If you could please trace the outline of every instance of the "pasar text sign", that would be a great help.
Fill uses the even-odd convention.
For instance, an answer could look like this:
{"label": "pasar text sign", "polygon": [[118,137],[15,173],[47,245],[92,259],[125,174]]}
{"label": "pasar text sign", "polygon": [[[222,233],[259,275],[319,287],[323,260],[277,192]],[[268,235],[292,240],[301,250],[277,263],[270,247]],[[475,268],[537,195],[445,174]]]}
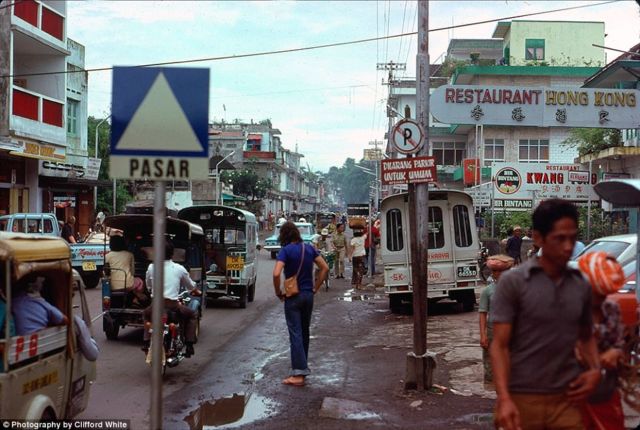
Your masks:
{"label": "pasar text sign", "polygon": [[111,151],[110,174],[112,178],[129,179],[170,180],[208,179],[208,119],[209,97],[209,69],[199,68],[153,68],[115,67],[113,73]]}
{"label": "pasar text sign", "polygon": [[420,157],[397,159],[387,159],[381,161],[381,180],[383,185],[390,185],[409,184],[435,182],[437,179],[437,173],[436,169],[435,158],[430,156]]}
{"label": "pasar text sign", "polygon": [[450,124],[471,124],[517,126],[607,128],[640,128],[640,110],[637,105],[640,100],[640,91],[632,89],[596,89],[576,87],[524,87],[469,85],[440,86],[430,95],[430,113],[440,122]]}

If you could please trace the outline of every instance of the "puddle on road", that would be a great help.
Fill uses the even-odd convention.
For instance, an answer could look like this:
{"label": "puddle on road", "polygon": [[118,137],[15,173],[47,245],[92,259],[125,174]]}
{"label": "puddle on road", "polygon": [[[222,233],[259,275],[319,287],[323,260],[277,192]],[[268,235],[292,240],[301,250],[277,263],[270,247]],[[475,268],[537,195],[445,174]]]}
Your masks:
{"label": "puddle on road", "polygon": [[360,293],[353,289],[351,289],[343,294],[343,296],[338,298],[338,300],[350,302],[355,301],[360,301],[381,300],[386,298],[383,294],[369,293]]}
{"label": "puddle on road", "polygon": [[202,430],[208,428],[233,428],[248,424],[255,421],[269,417],[275,412],[276,402],[256,394],[244,395],[246,394],[234,394],[233,396],[221,398],[213,401],[205,402],[197,409],[191,412],[184,420],[189,426],[190,430]]}
{"label": "puddle on road", "polygon": [[489,413],[476,413],[472,414],[465,415],[459,418],[458,421],[471,424],[485,424],[493,423],[494,419],[493,414]]}

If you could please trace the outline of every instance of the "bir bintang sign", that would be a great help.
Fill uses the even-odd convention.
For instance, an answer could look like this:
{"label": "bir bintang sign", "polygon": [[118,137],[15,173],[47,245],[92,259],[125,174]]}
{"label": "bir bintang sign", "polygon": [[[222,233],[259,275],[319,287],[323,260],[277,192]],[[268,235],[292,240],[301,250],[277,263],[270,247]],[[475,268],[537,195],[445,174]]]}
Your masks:
{"label": "bir bintang sign", "polygon": [[576,87],[520,87],[486,86],[440,86],[432,93],[430,99],[431,114],[440,122],[451,124],[471,124],[517,126],[556,127],[623,128],[640,128],[640,109],[637,104],[640,97],[640,91],[619,89],[591,89]]}

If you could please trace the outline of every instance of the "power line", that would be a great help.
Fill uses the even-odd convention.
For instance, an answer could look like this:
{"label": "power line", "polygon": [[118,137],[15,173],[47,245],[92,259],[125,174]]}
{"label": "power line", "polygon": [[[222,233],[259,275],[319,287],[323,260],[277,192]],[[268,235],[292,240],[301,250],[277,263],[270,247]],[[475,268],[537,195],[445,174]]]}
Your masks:
{"label": "power line", "polygon": [[[265,51],[243,54],[239,54],[183,60],[178,60],[137,65],[131,67],[144,67],[163,66],[181,64],[237,59],[307,51],[358,44],[367,43],[379,40],[386,40],[417,35],[417,32],[414,32],[368,38],[342,42],[338,42],[304,47],[269,51]],[[609,0],[602,2],[570,7],[498,18],[432,29],[428,32],[434,32],[495,22],[532,16],[585,8],[620,2],[621,0]],[[77,73],[107,71],[113,70],[113,66],[105,67],[53,72],[29,73],[22,74],[2,75],[0,78],[7,78]]]}
{"label": "power line", "polygon": [[[405,28],[405,21],[407,8],[408,0],[405,0],[403,16],[402,22],[401,33],[403,33]],[[401,58],[402,45],[403,39],[400,39],[398,55],[398,59],[397,61],[399,62]]]}
{"label": "power line", "polygon": [[[17,0],[15,1],[3,6],[1,6],[0,7],[0,11],[2,9],[8,8],[19,3],[23,1],[24,0]],[[0,0],[0,6],[1,5],[2,1],[3,0]]]}
{"label": "power line", "polygon": [[[414,24],[417,29],[417,18],[418,4],[416,1],[415,6],[411,29],[414,30]],[[411,51],[411,46],[414,44],[410,43],[414,40],[412,35],[409,42],[407,45],[407,52],[405,60],[405,65],[408,61],[408,58]],[[404,69],[402,73],[402,78],[404,78],[406,73],[406,68]]]}

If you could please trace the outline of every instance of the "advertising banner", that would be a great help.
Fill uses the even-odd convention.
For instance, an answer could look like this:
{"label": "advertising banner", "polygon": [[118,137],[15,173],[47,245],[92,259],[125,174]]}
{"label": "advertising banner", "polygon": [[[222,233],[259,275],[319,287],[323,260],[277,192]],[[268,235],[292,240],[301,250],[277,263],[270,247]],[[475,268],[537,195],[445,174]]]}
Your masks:
{"label": "advertising banner", "polygon": [[[463,159],[463,181],[465,185],[472,185],[481,183],[480,176],[480,169],[478,168],[480,163],[478,159]],[[475,172],[475,178],[474,175],[474,170]]]}
{"label": "advertising banner", "polygon": [[640,122],[640,111],[637,104],[640,97],[640,91],[632,89],[593,89],[577,87],[527,87],[467,85],[440,86],[430,95],[430,112],[438,121],[448,124],[472,124],[518,126],[559,127],[620,128],[636,128]]}
{"label": "advertising banner", "polygon": [[589,178],[589,172],[582,170],[579,165],[571,164],[520,163],[493,163],[492,172],[494,191],[494,207],[499,208],[521,210],[531,209],[542,200],[553,198],[559,198],[577,202],[587,202],[590,197],[592,201],[600,200],[593,188],[597,180],[597,174],[593,172]]}
{"label": "advertising banner", "polygon": [[437,181],[437,174],[435,161],[434,157],[429,156],[427,157],[419,157],[399,159],[387,159],[381,161],[381,180],[383,185],[393,185],[415,183],[425,183]]}

